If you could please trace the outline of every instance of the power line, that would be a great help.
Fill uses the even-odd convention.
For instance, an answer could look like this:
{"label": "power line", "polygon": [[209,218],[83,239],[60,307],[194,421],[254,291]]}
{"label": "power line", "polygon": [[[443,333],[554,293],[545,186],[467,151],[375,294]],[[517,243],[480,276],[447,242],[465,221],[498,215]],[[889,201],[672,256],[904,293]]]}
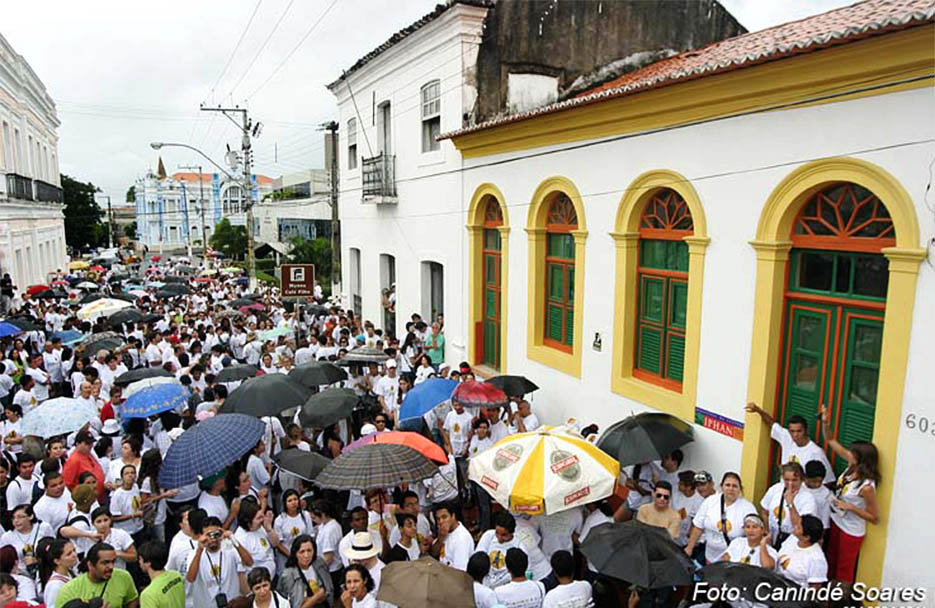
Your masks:
{"label": "power line", "polygon": [[227,71],[232,62],[235,55],[243,41],[261,5],[263,0],[258,0],[245,27],[244,27],[236,44],[221,72],[210,90],[214,91]]}
{"label": "power line", "polygon": [[249,63],[247,67],[235,84],[231,88],[228,94],[232,95],[233,93],[251,70],[256,61],[265,49],[290,9],[295,0],[289,0],[289,2],[260,47]]}

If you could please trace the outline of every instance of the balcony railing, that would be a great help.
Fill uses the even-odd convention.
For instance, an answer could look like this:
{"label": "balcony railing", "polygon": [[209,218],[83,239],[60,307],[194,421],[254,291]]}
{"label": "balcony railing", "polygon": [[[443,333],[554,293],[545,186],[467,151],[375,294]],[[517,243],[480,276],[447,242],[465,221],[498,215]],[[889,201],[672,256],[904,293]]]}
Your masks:
{"label": "balcony railing", "polygon": [[52,184],[39,180],[34,180],[35,188],[35,199],[39,201],[46,202],[63,203],[63,194],[62,189]]}
{"label": "balcony railing", "polygon": [[34,200],[32,180],[14,173],[6,173],[7,189],[7,197],[30,201]]}
{"label": "balcony railing", "polygon": [[383,199],[396,197],[395,172],[395,156],[382,153],[376,157],[362,159],[362,194],[364,199],[375,197]]}

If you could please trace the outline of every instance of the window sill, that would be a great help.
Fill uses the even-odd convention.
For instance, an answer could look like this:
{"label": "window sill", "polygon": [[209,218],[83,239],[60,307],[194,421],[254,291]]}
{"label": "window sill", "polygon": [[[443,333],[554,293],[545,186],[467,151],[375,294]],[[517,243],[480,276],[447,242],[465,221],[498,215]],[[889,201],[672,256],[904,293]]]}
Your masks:
{"label": "window sill", "polygon": [[667,389],[653,383],[642,380],[632,376],[627,377],[620,375],[615,375],[612,380],[611,391],[666,413],[671,414],[683,420],[690,422],[694,421],[694,405],[693,400],[690,396]]}
{"label": "window sill", "polygon": [[574,377],[581,378],[581,357],[580,353],[568,352],[542,344],[533,344],[528,347],[527,352],[527,357],[542,364]]}

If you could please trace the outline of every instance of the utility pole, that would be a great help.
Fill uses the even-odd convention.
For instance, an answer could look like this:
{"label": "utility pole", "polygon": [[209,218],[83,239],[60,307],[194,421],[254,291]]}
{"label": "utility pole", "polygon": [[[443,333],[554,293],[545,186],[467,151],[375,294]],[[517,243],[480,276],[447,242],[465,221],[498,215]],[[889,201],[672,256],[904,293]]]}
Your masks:
{"label": "utility pole", "polygon": [[107,194],[108,212],[108,228],[109,244],[109,248],[113,248],[114,239],[113,224],[113,219],[111,203],[111,196]]}
{"label": "utility pole", "polygon": [[187,256],[190,262],[193,255],[192,251],[191,230],[188,208],[188,202],[187,189],[183,180],[181,185],[182,189],[182,196],[184,204],[183,213],[184,211],[184,227],[186,230],[186,236]]}
{"label": "utility pole", "polygon": [[203,178],[202,165],[196,166],[179,166],[179,169],[192,170],[197,168],[199,176],[199,208],[201,219],[202,249],[202,263],[207,269],[207,247],[208,247],[206,230],[205,215],[205,202],[203,194]]}
{"label": "utility pole", "polygon": [[329,172],[331,191],[331,253],[332,295],[340,295],[342,291],[341,256],[341,245],[338,198],[338,124],[335,120],[321,125],[330,132],[332,152]]}
{"label": "utility pole", "polygon": [[218,107],[212,108],[201,106],[201,111],[209,111],[220,112],[237,125],[236,121],[227,113],[241,113],[242,125],[238,125],[242,131],[243,175],[243,194],[246,207],[247,257],[247,268],[250,292],[254,292],[257,285],[254,234],[254,223],[251,176],[251,130],[254,137],[259,135],[261,124],[253,125],[249,118],[247,109],[238,107],[228,108]]}

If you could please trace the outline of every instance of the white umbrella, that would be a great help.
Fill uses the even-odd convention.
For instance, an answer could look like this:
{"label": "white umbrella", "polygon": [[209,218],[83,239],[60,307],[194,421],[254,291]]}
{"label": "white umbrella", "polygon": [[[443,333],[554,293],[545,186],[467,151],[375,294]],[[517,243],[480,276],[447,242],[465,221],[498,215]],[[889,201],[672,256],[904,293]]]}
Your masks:
{"label": "white umbrella", "polygon": [[67,434],[79,429],[92,419],[98,416],[98,410],[92,405],[72,398],[60,397],[43,402],[31,410],[23,417],[20,430],[23,435],[34,435],[46,438]]}
{"label": "white umbrella", "polygon": [[84,281],[77,284],[76,287],[79,289],[95,290],[100,288],[100,285],[96,283],[88,281]]}
{"label": "white umbrella", "polygon": [[93,320],[101,316],[106,317],[111,315],[122,309],[133,306],[133,304],[124,300],[106,298],[102,298],[86,305],[77,312],[77,317],[81,320]]}

